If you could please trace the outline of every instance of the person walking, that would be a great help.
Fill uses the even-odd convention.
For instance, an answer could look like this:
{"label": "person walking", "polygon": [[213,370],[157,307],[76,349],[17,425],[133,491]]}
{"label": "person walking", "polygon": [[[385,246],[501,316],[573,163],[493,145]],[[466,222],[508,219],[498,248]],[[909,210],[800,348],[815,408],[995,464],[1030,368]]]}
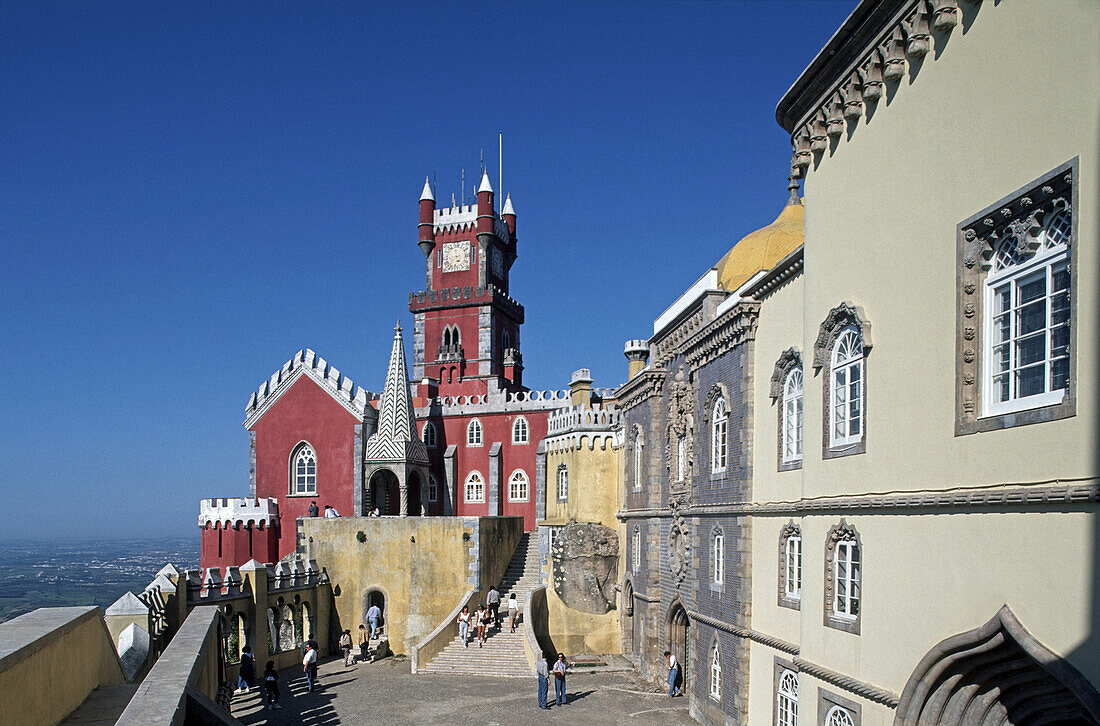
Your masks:
{"label": "person walking", "polygon": [[358,638],[359,656],[360,660],[366,660],[368,655],[368,645],[367,632],[364,625],[360,624],[358,628]]}
{"label": "person walking", "polygon": [[278,702],[280,693],[278,685],[278,675],[275,669],[274,661],[268,661],[263,674],[263,678],[267,701],[267,709],[282,709]]}
{"label": "person walking", "polygon": [[252,654],[250,646],[245,645],[241,652],[237,693],[246,693],[252,688],[255,683],[255,659]]}
{"label": "person walking", "polygon": [[457,623],[458,623],[459,635],[464,647],[468,647],[468,639],[470,623],[470,615],[468,606],[464,606],[458,616]]}
{"label": "person walking", "polygon": [[500,594],[495,585],[491,585],[487,597],[487,601],[488,612],[492,618],[495,624],[499,629],[500,623],[500,618],[499,613],[501,598]]}
{"label": "person walking", "polygon": [[557,661],[554,665],[553,669],[555,680],[555,705],[564,705],[567,703],[566,694],[566,675],[567,665],[563,653],[558,653]]}
{"label": "person walking", "polygon": [[315,689],[317,684],[317,667],[318,655],[316,647],[312,640],[307,643],[307,650],[303,659],[303,672],[305,673],[307,681],[307,691],[312,693]]}
{"label": "person walking", "polygon": [[489,616],[484,604],[479,604],[478,609],[474,615],[477,632],[477,636],[479,647],[482,647],[486,639],[486,633]]}
{"label": "person walking", "polygon": [[372,604],[366,614],[367,619],[370,626],[370,638],[372,639],[376,638],[379,630],[379,625],[382,613],[380,609],[376,604]]}
{"label": "person walking", "polygon": [[518,613],[518,601],[515,593],[510,593],[507,603],[507,606],[511,632],[514,633],[516,628]]}
{"label": "person walking", "polygon": [[352,648],[353,644],[350,630],[345,629],[341,635],[339,641],[340,646],[344,656],[344,663],[345,667],[350,667],[352,664]]}
{"label": "person walking", "polygon": [[536,664],[536,672],[538,679],[538,689],[537,693],[538,701],[538,705],[540,709],[549,709],[547,702],[548,683],[549,671],[546,655],[541,653]]}
{"label": "person walking", "polygon": [[679,679],[679,665],[675,656],[671,652],[666,650],[664,653],[668,670],[667,682],[669,687],[669,698],[675,697],[677,693],[677,686]]}

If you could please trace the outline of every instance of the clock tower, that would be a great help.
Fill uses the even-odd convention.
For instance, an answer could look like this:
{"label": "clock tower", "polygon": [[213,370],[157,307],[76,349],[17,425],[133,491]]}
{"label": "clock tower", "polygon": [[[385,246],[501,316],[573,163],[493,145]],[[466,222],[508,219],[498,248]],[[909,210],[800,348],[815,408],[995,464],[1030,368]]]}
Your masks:
{"label": "clock tower", "polygon": [[[480,395],[503,390],[514,391],[523,390],[519,332],[524,316],[523,307],[509,296],[509,271],[516,258],[516,217],[509,195],[500,214],[495,211],[494,193],[487,174],[483,172],[475,204],[456,204],[437,210],[434,192],[427,179],[420,199],[419,246],[426,257],[426,290],[409,294],[409,308],[414,317],[413,378],[419,382],[426,378],[437,381],[439,396]],[[421,390],[419,395],[429,397],[435,394],[429,390]]]}

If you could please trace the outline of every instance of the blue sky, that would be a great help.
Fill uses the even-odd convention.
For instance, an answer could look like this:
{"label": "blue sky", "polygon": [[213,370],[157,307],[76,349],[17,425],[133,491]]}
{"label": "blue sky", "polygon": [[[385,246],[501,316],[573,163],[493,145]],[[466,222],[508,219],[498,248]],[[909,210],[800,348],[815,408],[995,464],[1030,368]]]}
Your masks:
{"label": "blue sky", "polygon": [[417,201],[426,173],[436,179],[440,203],[460,194],[460,168],[466,171],[468,198],[475,187],[481,149],[497,186],[497,131],[504,132],[504,191],[511,192],[518,215],[519,257],[512,271],[512,293],[526,308],[523,344],[526,383],[536,388],[564,388],[574,368],[590,367],[598,386],[618,386],[625,378],[624,340],[649,337],[653,319],[743,235],[774,220],[786,197],[790,142],[774,120],[774,105],[856,4],[853,0],[830,2],[377,3],[52,3],[0,2],[0,330],[8,359],[0,385],[1,488],[8,493],[0,530],[17,538],[195,534],[199,498],[248,494],[248,436],[241,423],[249,393],[300,348],[311,347],[360,384],[381,391],[394,321],[410,326],[406,295],[424,285],[424,260],[417,246]]}

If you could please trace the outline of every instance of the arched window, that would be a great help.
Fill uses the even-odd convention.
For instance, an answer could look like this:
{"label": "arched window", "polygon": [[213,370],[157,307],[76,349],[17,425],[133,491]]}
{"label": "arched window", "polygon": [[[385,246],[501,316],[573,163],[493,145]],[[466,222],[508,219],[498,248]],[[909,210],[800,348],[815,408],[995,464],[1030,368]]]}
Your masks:
{"label": "arched window", "polygon": [[782,414],[783,418],[782,429],[782,459],[785,464],[801,462],[803,453],[803,372],[801,367],[796,367],[789,372],[784,383],[783,392]]}
{"label": "arched window", "polygon": [[861,596],[862,586],[862,548],[858,533],[853,526],[849,525],[843,520],[829,529],[825,549],[825,580],[826,592],[824,625],[859,635],[862,606]]}
{"label": "arched window", "polygon": [[640,570],[641,548],[641,535],[639,526],[635,525],[632,536],[631,547],[631,556],[632,572],[636,573]]}
{"label": "arched window", "polygon": [[677,481],[685,481],[687,477],[687,440],[685,436],[680,436],[677,442]]}
{"label": "arched window", "polygon": [[528,423],[525,417],[520,416],[514,421],[512,432],[512,440],[513,444],[525,444],[529,442],[529,430]]}
{"label": "arched window", "polygon": [[715,584],[722,584],[724,580],[724,535],[721,529],[716,529],[713,534],[712,539],[712,579]]}
{"label": "arched window", "polygon": [[465,502],[472,503],[485,502],[485,492],[484,481],[479,472],[475,471],[469,474],[465,483],[465,490],[464,494]]}
{"label": "arched window", "polygon": [[508,330],[506,329],[502,331],[502,349],[507,350],[512,347],[511,342],[511,338]]}
{"label": "arched window", "polygon": [[529,481],[525,472],[521,470],[517,470],[512,475],[509,481],[508,494],[509,492],[509,500],[513,502],[526,502],[529,498]]}
{"label": "arched window", "polygon": [[836,548],[836,565],[834,581],[835,603],[834,610],[835,614],[842,617],[855,618],[859,613],[860,591],[860,555],[858,543],[849,540],[838,542]]}
{"label": "arched window", "polygon": [[317,459],[313,448],[307,443],[302,442],[294,451],[291,458],[291,477],[289,493],[293,495],[315,494],[317,490]]}
{"label": "arched window", "polygon": [[833,349],[831,365],[831,398],[829,410],[830,430],[830,447],[848,446],[859,442],[863,433],[863,349],[860,332],[856,327],[850,327],[841,333]]}
{"label": "arched window", "polygon": [[783,669],[780,674],[777,691],[776,711],[777,715],[777,726],[797,726],[798,720],[798,686],[797,675],[791,670]]}
{"label": "arched window", "polygon": [[721,472],[725,470],[727,462],[727,434],[728,414],[724,398],[718,398],[714,405],[712,420],[713,445],[712,468],[713,472]]}
{"label": "arched window", "polygon": [[467,432],[467,446],[481,446],[483,441],[483,431],[479,419],[472,419],[468,425]]}
{"label": "arched window", "polygon": [[428,486],[428,502],[437,502],[439,497],[439,488],[438,481],[434,475],[429,475]]}
{"label": "arched window", "polygon": [[798,609],[800,606],[802,567],[802,544],[800,528],[791,521],[781,531],[780,555],[781,559],[780,565],[781,569],[779,605]]}
{"label": "arched window", "polygon": [[437,432],[434,425],[430,420],[424,424],[422,438],[425,445],[430,448],[435,448],[437,445]]}
{"label": "arched window", "polygon": [[719,645],[716,639],[711,654],[709,695],[716,700],[720,700],[721,694],[721,659]]}
{"label": "arched window", "polygon": [[557,469],[557,501],[564,502],[568,501],[569,481],[568,469],[563,462]]}
{"label": "arched window", "polygon": [[854,722],[851,716],[847,710],[839,706],[834,706],[828,713],[825,720],[825,726],[854,726]]}
{"label": "arched window", "polygon": [[644,480],[644,445],[640,428],[635,428],[633,439],[633,486],[635,491],[640,491]]}

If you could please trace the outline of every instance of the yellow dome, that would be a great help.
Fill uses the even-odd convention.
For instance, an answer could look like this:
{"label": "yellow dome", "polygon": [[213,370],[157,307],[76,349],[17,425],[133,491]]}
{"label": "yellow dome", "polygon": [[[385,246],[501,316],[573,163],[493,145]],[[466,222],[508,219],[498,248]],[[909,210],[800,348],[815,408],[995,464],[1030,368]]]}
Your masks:
{"label": "yellow dome", "polygon": [[730,292],[734,291],[759,272],[769,270],[804,243],[804,208],[801,203],[791,201],[772,224],[749,234],[736,243],[721,259],[716,266],[720,286]]}

